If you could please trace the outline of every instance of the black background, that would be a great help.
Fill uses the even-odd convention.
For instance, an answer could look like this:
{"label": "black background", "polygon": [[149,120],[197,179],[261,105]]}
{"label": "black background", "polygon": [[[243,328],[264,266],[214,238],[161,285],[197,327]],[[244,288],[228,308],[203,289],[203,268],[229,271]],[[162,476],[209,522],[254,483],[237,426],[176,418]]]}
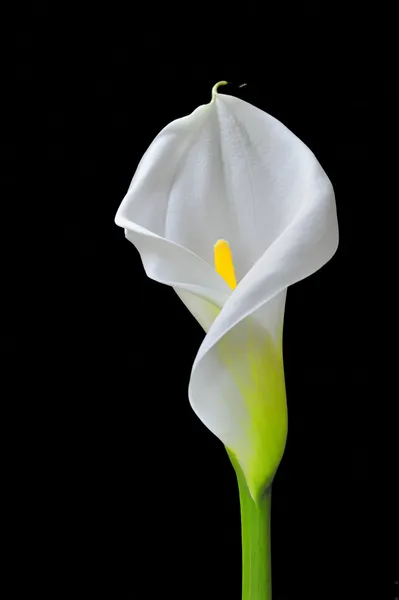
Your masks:
{"label": "black background", "polygon": [[[284,349],[289,416],[288,444],[273,487],[272,546],[274,600],[301,598],[393,599],[395,595],[396,495],[398,463],[395,456],[395,318],[397,159],[399,80],[389,66],[390,53],[377,58],[372,37],[365,43],[357,38],[343,50],[340,30],[327,34],[327,19],[309,11],[304,17],[320,18],[319,36],[304,47],[307,36],[298,24],[295,41],[271,16],[262,30],[263,4],[248,4],[240,23],[217,28],[210,17],[194,36],[193,27],[204,8],[196,7],[196,14],[149,5],[143,14],[97,7],[90,11],[55,10],[40,2],[13,22],[5,63],[7,78],[2,145],[3,235],[3,317],[1,343],[4,371],[5,495],[10,507],[4,518],[11,531],[7,557],[16,596],[24,585],[46,597],[115,597],[240,598],[241,561],[239,507],[234,473],[220,442],[204,427],[189,407],[187,389],[191,367],[204,333],[172,291],[146,278],[139,255],[112,221],[141,156],[161,127],[208,101],[212,85],[223,78],[234,83],[221,90],[243,98],[281,120],[313,150],[332,181],[336,193],[340,231],[339,253],[322,270],[289,290],[285,320]],[[276,43],[268,40],[276,28]]]}

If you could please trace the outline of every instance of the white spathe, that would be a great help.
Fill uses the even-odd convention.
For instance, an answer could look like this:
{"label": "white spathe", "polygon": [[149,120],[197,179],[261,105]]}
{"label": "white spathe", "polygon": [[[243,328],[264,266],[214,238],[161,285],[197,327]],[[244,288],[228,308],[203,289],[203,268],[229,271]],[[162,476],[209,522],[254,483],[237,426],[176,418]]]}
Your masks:
{"label": "white spathe", "polygon": [[[235,454],[246,477],[251,494],[255,498],[272,479],[284,450],[286,431],[285,399],[281,344],[286,289],[290,285],[312,274],[331,258],[338,246],[338,229],[334,193],[331,183],[312,152],[278,120],[240,99],[214,91],[211,103],[199,107],[192,113],[167,125],[154,140],[141,160],[115,220],[140,253],[147,275],[155,280],[173,287],[207,333],[194,363],[189,384],[189,398],[194,411],[209,429]],[[237,288],[233,291],[214,269],[213,246],[218,239],[227,239],[231,248],[237,281]],[[272,383],[259,383],[259,368]],[[283,396],[277,411],[272,394]]]}

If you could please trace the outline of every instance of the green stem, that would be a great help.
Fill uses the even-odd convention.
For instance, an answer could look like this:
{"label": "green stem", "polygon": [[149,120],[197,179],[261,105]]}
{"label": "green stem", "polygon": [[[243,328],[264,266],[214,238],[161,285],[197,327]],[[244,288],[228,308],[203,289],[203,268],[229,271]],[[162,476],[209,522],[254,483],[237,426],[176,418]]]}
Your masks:
{"label": "green stem", "polygon": [[260,501],[256,504],[251,496],[244,476],[235,458],[228,452],[236,472],[238,480],[241,514],[242,548],[242,600],[272,600],[271,574],[270,518],[271,510],[271,485],[267,488]]}

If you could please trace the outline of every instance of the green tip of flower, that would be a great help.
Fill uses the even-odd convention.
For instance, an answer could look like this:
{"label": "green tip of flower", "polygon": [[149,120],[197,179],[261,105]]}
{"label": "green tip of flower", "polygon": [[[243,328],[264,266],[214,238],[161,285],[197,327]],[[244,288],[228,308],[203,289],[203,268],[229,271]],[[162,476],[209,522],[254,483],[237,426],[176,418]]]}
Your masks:
{"label": "green tip of flower", "polygon": [[215,99],[219,86],[226,85],[229,83],[226,81],[220,81],[213,86],[212,91],[212,101]]}

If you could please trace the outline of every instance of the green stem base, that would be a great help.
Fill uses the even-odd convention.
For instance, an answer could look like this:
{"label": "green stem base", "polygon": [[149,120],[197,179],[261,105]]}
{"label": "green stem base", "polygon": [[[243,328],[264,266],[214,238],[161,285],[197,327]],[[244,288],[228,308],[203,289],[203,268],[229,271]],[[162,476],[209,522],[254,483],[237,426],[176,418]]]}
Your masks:
{"label": "green stem base", "polygon": [[229,456],[236,472],[238,482],[241,513],[242,553],[242,600],[272,600],[271,575],[270,517],[271,513],[271,485],[267,488],[260,501],[256,504],[251,496],[244,476],[234,456],[228,451]]}

